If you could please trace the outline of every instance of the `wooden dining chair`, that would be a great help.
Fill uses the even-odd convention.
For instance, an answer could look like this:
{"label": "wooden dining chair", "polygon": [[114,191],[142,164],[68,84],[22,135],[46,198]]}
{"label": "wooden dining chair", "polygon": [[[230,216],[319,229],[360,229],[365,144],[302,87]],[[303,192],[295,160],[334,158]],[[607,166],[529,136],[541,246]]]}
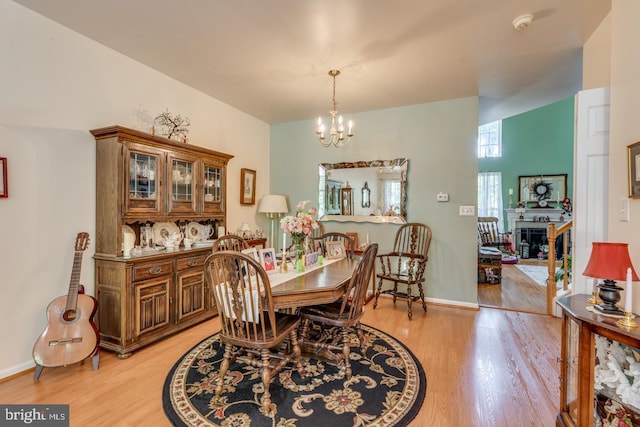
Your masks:
{"label": "wooden dining chair", "polygon": [[[378,282],[373,309],[377,307],[378,299],[381,294],[389,294],[393,296],[393,304],[399,298],[406,299],[408,307],[408,319],[412,319],[412,302],[420,299],[425,313],[427,309],[423,288],[424,276],[432,234],[431,230],[427,225],[419,223],[408,223],[401,226],[396,233],[392,252],[378,255],[380,270],[376,275]],[[382,290],[383,282],[393,282],[393,289]],[[406,292],[398,291],[398,284],[406,285]],[[413,295],[412,288],[416,284],[418,288],[419,295]]]}
{"label": "wooden dining chair", "polygon": [[[378,243],[372,243],[366,249],[356,265],[344,295],[340,300],[332,303],[303,307],[299,311],[304,321],[301,329],[300,338],[304,348],[310,348],[317,353],[327,350],[331,351],[341,359],[343,370],[347,379],[351,379],[352,371],[350,361],[349,331],[355,329],[362,344],[362,335],[358,327],[360,320],[364,313],[364,304],[368,287],[378,248]],[[314,340],[310,338],[310,328],[312,323],[340,328],[340,336],[341,346],[322,340]]]}
{"label": "wooden dining chair", "polygon": [[[299,316],[275,311],[273,303],[269,278],[263,267],[251,256],[235,251],[219,251],[208,256],[204,266],[207,283],[214,296],[219,312],[221,327],[220,339],[224,346],[224,354],[215,391],[215,397],[219,398],[225,388],[225,376],[232,362],[238,360],[251,366],[259,368],[264,389],[261,401],[264,414],[272,414],[276,408],[271,402],[269,387],[275,374],[291,360],[295,360],[298,372],[304,374],[297,332],[301,320]],[[281,346],[288,337],[290,341],[287,346]]]}
{"label": "wooden dining chair", "polygon": [[323,253],[326,253],[326,246],[327,242],[334,241],[340,241],[344,244],[346,256],[349,260],[354,258],[355,243],[354,239],[346,234],[337,232],[328,232],[323,234],[319,237],[313,239],[314,247],[316,246],[317,242],[321,242]]}
{"label": "wooden dining chair", "polygon": [[239,236],[230,234],[227,234],[216,239],[213,243],[212,252],[216,252],[224,250],[230,250],[239,252],[250,247],[246,240]]}

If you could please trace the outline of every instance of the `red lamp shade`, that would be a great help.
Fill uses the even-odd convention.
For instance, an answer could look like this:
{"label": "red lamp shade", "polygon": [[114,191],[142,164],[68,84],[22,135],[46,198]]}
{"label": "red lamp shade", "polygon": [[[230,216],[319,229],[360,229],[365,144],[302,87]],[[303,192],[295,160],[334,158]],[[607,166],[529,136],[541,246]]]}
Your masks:
{"label": "red lamp shade", "polygon": [[631,262],[628,250],[628,243],[593,242],[591,256],[583,274],[589,277],[619,281],[626,280],[627,269],[631,267],[632,273],[632,281],[640,281]]}

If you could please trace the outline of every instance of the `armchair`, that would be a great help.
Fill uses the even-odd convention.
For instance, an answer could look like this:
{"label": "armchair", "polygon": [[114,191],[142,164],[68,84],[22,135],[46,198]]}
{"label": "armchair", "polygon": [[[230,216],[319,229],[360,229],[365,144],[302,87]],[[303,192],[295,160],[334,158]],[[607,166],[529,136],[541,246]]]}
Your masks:
{"label": "armchair", "polygon": [[[424,311],[427,311],[423,288],[424,276],[432,234],[431,230],[427,225],[419,223],[407,223],[400,227],[395,236],[393,252],[377,255],[381,271],[375,275],[379,279],[373,309],[377,307],[378,299],[381,294],[392,294],[394,305],[398,298],[406,299],[408,307],[408,319],[412,319],[412,302],[420,299]],[[382,290],[382,286],[385,281],[393,282],[393,289]],[[406,292],[398,292],[398,284],[406,285]],[[418,288],[419,295],[412,295],[412,288],[416,284]]]}

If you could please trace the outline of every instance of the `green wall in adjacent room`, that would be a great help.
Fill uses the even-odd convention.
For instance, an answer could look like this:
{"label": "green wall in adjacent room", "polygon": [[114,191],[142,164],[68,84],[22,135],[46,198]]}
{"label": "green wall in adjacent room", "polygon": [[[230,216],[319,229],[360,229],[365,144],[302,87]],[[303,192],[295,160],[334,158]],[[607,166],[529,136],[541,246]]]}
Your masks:
{"label": "green wall in adjacent room", "polygon": [[[512,208],[516,207],[519,191],[518,176],[539,175],[550,175],[567,174],[567,196],[572,198],[573,178],[574,111],[574,100],[573,97],[502,120],[502,134],[503,150],[501,158],[478,159],[478,172],[501,172],[503,187],[503,206],[506,210],[509,206],[509,198],[508,189],[513,188]],[[555,206],[555,195],[550,205]],[[506,231],[506,214],[504,227]]]}

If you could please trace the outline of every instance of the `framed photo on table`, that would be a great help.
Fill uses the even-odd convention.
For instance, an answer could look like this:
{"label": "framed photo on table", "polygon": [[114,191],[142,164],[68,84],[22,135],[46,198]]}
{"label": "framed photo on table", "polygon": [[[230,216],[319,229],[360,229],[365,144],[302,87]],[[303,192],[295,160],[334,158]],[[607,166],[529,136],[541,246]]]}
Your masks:
{"label": "framed photo on table", "polygon": [[255,195],[256,175],[256,171],[251,169],[241,168],[241,179],[240,202],[241,204],[250,205],[255,205]]}
{"label": "framed photo on table", "polygon": [[346,252],[345,247],[342,241],[327,241],[325,245],[326,257],[328,259],[333,259],[342,258],[346,257]]}
{"label": "framed photo on table", "polygon": [[276,271],[276,259],[275,252],[274,248],[260,249],[260,255],[261,263],[264,268],[268,273]]}
{"label": "framed photo on table", "polygon": [[628,163],[628,180],[629,198],[640,198],[640,142],[633,143],[627,147]]}

